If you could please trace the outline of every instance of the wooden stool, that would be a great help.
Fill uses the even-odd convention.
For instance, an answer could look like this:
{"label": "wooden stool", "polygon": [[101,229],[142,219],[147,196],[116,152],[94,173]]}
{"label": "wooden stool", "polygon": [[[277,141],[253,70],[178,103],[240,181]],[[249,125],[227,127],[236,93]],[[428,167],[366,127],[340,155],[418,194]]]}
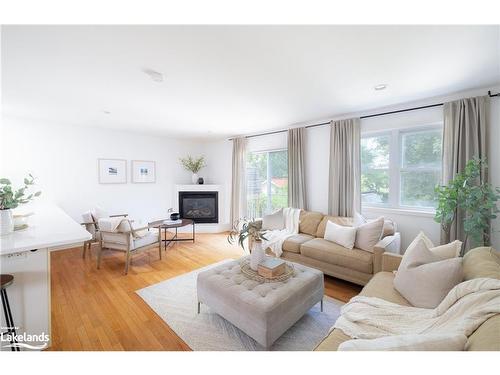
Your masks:
{"label": "wooden stool", "polygon": [[[3,335],[5,333],[10,335],[10,343],[13,344],[17,343],[15,338],[16,332],[8,299],[6,288],[12,284],[14,279],[13,275],[4,274],[0,274],[1,284],[1,298],[7,327],[7,331],[1,334]],[[20,351],[20,349],[16,346],[11,346],[11,351]]]}

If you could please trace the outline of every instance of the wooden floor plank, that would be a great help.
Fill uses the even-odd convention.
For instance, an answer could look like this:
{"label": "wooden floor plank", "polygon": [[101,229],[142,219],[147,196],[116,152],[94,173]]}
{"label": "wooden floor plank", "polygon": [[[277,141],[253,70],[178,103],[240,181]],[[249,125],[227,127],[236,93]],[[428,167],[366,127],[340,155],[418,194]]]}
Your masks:
{"label": "wooden floor plank", "polygon": [[[134,257],[128,275],[123,274],[125,258],[123,253],[115,252],[104,252],[100,271],[96,269],[97,248],[92,248],[92,257],[81,258],[81,248],[51,252],[52,342],[52,350],[191,350],[134,291],[225,259],[236,259],[244,255],[243,249],[228,244],[224,234],[197,234],[196,243],[186,242],[179,242],[169,247],[159,260],[157,248],[153,248]],[[335,278],[325,277],[325,294],[345,302],[358,293],[361,287]]]}

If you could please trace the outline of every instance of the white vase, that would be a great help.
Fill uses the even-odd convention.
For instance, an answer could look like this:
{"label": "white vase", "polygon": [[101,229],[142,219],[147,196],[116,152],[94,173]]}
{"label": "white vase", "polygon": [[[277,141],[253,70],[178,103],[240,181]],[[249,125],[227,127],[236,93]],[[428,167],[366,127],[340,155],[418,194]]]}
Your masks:
{"label": "white vase", "polygon": [[8,234],[12,232],[14,227],[12,214],[12,210],[10,209],[3,209],[5,210],[0,210],[0,235],[4,235]]}
{"label": "white vase", "polygon": [[197,184],[198,182],[198,175],[197,173],[193,173],[192,176],[192,182],[193,184]]}
{"label": "white vase", "polygon": [[262,241],[256,241],[253,243],[252,250],[250,256],[250,267],[252,270],[257,271],[258,267],[258,266],[261,262],[265,260],[266,255],[265,254],[265,249],[263,245],[262,246]]}

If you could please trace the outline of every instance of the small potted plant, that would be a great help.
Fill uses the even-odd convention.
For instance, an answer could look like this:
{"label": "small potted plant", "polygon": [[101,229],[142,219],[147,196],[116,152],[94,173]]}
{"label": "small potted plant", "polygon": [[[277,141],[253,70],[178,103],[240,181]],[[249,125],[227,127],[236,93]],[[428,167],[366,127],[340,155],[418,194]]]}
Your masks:
{"label": "small potted plant", "polygon": [[13,220],[12,210],[22,204],[24,204],[41,195],[41,191],[27,195],[27,191],[30,186],[34,185],[34,177],[30,174],[28,178],[24,178],[24,186],[14,191],[10,180],[6,178],[0,178],[0,219],[1,223],[0,228],[0,235],[8,234],[12,232],[14,227]]}
{"label": "small potted plant", "polygon": [[258,265],[260,263],[265,259],[265,249],[261,242],[268,239],[264,236],[265,232],[261,230],[261,225],[253,220],[244,219],[237,220],[228,236],[228,242],[232,244],[237,243],[245,250],[245,240],[248,239],[252,241],[252,248],[250,254],[250,266],[252,270],[257,271]]}
{"label": "small potted plant", "polygon": [[201,156],[197,158],[194,158],[189,155],[185,158],[180,158],[180,161],[185,170],[192,172],[192,183],[197,185],[198,181],[198,173],[202,168],[206,166],[204,156]]}

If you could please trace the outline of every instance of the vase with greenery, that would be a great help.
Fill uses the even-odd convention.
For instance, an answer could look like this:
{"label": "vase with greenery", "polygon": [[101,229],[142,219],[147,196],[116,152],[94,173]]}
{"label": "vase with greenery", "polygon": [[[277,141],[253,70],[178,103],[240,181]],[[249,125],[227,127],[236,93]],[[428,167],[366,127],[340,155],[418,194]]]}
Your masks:
{"label": "vase with greenery", "polygon": [[265,231],[261,230],[261,225],[253,220],[244,218],[237,221],[236,222],[228,236],[228,241],[231,245],[237,242],[245,251],[245,242],[248,238],[252,244],[252,248],[250,254],[250,267],[255,271],[257,271],[258,264],[264,260],[265,256],[265,249],[262,245],[262,241],[267,239],[265,236]]}
{"label": "vase with greenery", "polygon": [[206,166],[204,156],[197,157],[193,157],[189,155],[188,156],[184,158],[180,158],[180,161],[185,170],[192,172],[192,183],[197,185],[198,181],[198,173],[202,168]]}
{"label": "vase with greenery", "polygon": [[26,178],[24,178],[24,186],[16,190],[13,189],[11,181],[6,178],[0,178],[0,217],[1,223],[0,228],[0,234],[2,235],[10,233],[13,231],[13,225],[12,210],[22,204],[24,204],[41,195],[41,191],[28,194],[29,188],[34,185],[34,178],[31,174]]}
{"label": "vase with greenery", "polygon": [[486,171],[488,166],[485,160],[476,158],[468,161],[463,171],[459,173],[445,186],[436,186],[436,192],[438,205],[436,209],[435,221],[441,224],[441,227],[445,234],[447,242],[449,242],[452,225],[458,217],[463,219],[463,228],[465,235],[462,248],[462,256],[470,241],[471,246],[481,246],[489,244],[490,236],[490,220],[495,219],[499,209],[496,202],[500,200],[500,188],[494,187],[489,183],[480,183],[480,179],[481,171]]}

